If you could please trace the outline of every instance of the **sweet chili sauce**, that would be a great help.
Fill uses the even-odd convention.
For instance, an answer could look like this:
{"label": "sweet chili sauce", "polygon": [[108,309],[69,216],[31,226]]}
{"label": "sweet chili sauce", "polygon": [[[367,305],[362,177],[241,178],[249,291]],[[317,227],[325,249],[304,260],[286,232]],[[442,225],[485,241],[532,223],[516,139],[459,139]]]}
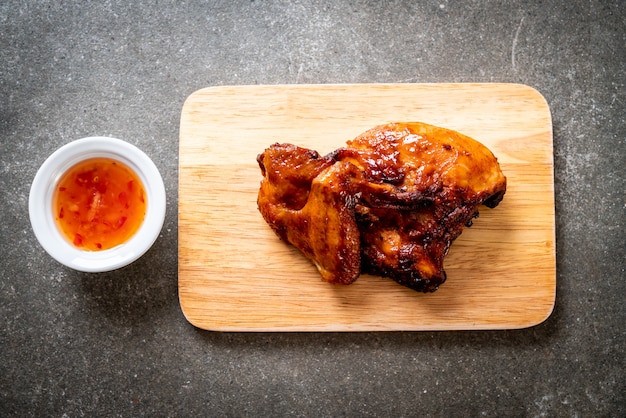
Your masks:
{"label": "sweet chili sauce", "polygon": [[118,160],[101,157],[85,160],[75,165],[63,174],[54,191],[53,204],[54,217],[59,228],[63,234],[75,247],[86,250],[95,251],[110,249],[125,242],[135,234],[143,222],[146,212],[146,194],[143,184],[135,172]]}

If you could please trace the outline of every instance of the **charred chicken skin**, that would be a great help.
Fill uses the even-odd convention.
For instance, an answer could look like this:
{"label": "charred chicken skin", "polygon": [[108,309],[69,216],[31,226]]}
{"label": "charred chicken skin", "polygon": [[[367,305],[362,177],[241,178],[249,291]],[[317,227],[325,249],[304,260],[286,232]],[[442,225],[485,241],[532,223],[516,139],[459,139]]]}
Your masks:
{"label": "charred chicken skin", "polygon": [[506,192],[506,180],[494,155],[484,145],[458,132],[418,122],[381,125],[365,132],[330,154],[322,156],[315,151],[288,144],[274,144],[257,157],[263,177],[257,200],[259,210],[265,220],[281,239],[295,246],[316,265],[323,279],[332,283],[351,284],[363,273],[392,278],[400,284],[418,291],[429,292],[436,290],[447,278],[442,264],[451,244],[478,214],[481,204],[493,209],[499,204]]}

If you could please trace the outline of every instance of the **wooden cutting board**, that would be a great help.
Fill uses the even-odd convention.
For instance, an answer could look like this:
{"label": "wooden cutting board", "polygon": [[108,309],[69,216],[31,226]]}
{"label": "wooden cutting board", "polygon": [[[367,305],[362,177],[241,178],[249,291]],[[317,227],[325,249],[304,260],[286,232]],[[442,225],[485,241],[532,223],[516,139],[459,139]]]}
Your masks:
{"label": "wooden cutting board", "polygon": [[[361,85],[297,85],[214,87],[196,91],[185,102],[181,115],[179,169],[179,297],[182,311],[190,323],[202,329],[226,331],[335,331],[512,329],[532,326],[545,320],[553,310],[556,286],[554,193],[551,113],[545,100],[534,88],[514,84],[365,84]],[[477,139],[490,148],[498,158],[509,183],[504,200],[496,209],[482,208],[478,219],[454,242],[444,264],[449,278],[435,293],[422,294],[399,285],[389,279],[364,275],[349,287],[323,283],[315,267],[295,249],[279,240],[266,224],[257,210],[256,200],[261,174],[255,157],[273,142],[286,142],[328,153],[369,128],[392,121],[419,121],[453,129]]]}

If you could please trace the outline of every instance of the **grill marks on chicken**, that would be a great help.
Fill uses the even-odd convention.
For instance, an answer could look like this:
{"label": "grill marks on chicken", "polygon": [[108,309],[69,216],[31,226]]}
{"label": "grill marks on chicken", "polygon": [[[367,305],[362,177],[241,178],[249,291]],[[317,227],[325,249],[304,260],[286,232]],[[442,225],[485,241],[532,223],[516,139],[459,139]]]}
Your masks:
{"label": "grill marks on chicken", "polygon": [[388,277],[407,287],[424,292],[436,290],[447,278],[442,263],[452,243],[478,214],[478,206],[496,207],[506,191],[506,179],[491,151],[478,142],[455,131],[415,122],[411,123],[395,123],[376,127],[347,142],[347,146],[322,157],[315,151],[288,144],[274,144],[257,157],[263,177],[258,196],[258,207],[264,219],[281,239],[292,244],[315,263],[323,279],[332,283],[351,284],[362,272]]}

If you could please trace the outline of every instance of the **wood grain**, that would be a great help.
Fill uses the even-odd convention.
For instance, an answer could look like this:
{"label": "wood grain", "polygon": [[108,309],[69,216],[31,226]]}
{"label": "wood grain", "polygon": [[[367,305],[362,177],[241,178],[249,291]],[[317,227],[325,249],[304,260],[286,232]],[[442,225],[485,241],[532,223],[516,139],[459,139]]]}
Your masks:
{"label": "wood grain", "polygon": [[[301,85],[213,87],[196,91],[186,100],[181,114],[179,166],[179,299],[184,316],[197,328],[223,331],[336,331],[508,329],[528,327],[543,322],[553,310],[556,286],[552,136],[551,115],[545,99],[534,89],[518,84],[371,84],[363,85]],[[255,157],[273,142],[288,142],[328,153],[371,127],[393,121],[420,121],[456,130],[481,141],[497,155],[509,184],[503,203],[493,210],[482,208],[478,219],[454,242],[444,264],[449,278],[434,294],[422,294],[403,287],[390,280],[363,274],[352,286],[332,285],[322,282],[316,268],[295,249],[278,240],[257,211],[256,198],[261,176]]]}

